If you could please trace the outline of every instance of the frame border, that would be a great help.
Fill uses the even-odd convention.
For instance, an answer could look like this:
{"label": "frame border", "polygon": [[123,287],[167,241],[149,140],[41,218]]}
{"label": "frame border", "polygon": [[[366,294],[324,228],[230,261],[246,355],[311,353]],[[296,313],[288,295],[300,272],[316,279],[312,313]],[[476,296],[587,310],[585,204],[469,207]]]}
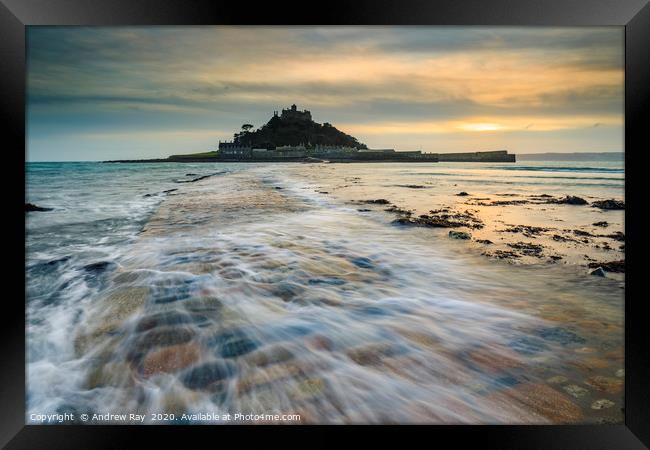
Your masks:
{"label": "frame border", "polygon": [[[249,8],[231,0],[139,0],[0,0],[0,123],[4,129],[5,155],[12,179],[3,182],[10,191],[11,214],[6,222],[11,236],[26,235],[22,212],[25,196],[25,47],[26,25],[215,25],[238,24],[291,25],[458,25],[575,26],[614,25],[625,26],[625,157],[626,236],[635,244],[626,246],[625,345],[625,425],[533,426],[419,426],[278,427],[256,426],[256,432],[272,436],[289,428],[298,437],[315,431],[320,436],[333,431],[333,443],[353,430],[368,428],[380,440],[387,431],[423,432],[439,441],[448,437],[457,442],[476,442],[483,446],[503,448],[643,448],[650,445],[650,344],[647,331],[647,296],[633,295],[641,285],[642,231],[642,152],[650,148],[647,128],[650,105],[650,7],[647,0],[454,0],[427,1],[413,0],[336,0],[321,4],[305,4],[293,0],[281,3],[268,2]],[[0,328],[3,356],[0,383],[0,445],[10,448],[121,448],[133,446],[136,438],[188,445],[185,430],[197,437],[214,438],[215,429],[210,426],[153,427],[149,426],[25,426],[25,307],[20,298],[25,299],[25,247],[14,238],[12,242],[12,259],[5,275],[11,281],[12,295],[4,295],[4,314],[0,314]],[[250,427],[228,426],[218,428],[248,440]]]}

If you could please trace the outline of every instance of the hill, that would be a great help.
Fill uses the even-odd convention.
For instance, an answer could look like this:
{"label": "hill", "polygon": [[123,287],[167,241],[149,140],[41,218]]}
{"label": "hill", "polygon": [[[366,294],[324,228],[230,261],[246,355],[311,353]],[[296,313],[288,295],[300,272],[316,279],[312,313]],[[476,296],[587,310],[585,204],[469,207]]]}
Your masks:
{"label": "hill", "polygon": [[328,123],[321,124],[313,121],[309,111],[298,111],[295,104],[289,109],[283,110],[280,116],[276,111],[268,122],[255,131],[250,131],[251,125],[245,124],[241,132],[234,135],[234,142],[239,145],[259,148],[274,149],[278,147],[304,145],[308,147],[313,147],[317,145],[328,146],[351,147],[361,149],[367,149],[366,145],[360,142],[355,138],[345,133]]}

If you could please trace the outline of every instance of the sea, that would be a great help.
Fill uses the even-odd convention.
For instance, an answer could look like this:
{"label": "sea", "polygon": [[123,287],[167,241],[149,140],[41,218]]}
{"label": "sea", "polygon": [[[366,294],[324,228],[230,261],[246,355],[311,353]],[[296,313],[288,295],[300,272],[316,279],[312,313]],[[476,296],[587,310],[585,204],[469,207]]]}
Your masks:
{"label": "sea", "polygon": [[[26,164],[26,201],[52,210],[26,213],[26,351],[27,423],[43,423],[42,415],[71,413],[73,423],[131,423],[128,414],[142,414],[144,423],[232,423],[237,413],[242,423],[483,423],[623,423],[623,361],[624,276],[592,277],[581,264],[514,264],[484,256],[474,243],[449,238],[448,230],[396,226],[380,200],[421,211],[449,205],[461,190],[477,196],[575,195],[589,199],[624,199],[624,161],[523,161],[514,163],[355,163],[351,164],[30,162]],[[537,224],[562,222],[583,227],[601,219],[624,231],[624,212],[562,205],[555,209],[520,210],[520,220],[534,216]]]}

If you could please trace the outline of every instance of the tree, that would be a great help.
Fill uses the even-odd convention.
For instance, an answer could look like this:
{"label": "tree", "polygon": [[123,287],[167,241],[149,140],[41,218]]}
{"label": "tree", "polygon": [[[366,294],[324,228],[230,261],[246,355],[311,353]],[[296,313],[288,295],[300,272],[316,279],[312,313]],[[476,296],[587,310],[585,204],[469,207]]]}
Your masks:
{"label": "tree", "polygon": [[244,133],[246,133],[250,131],[254,126],[251,124],[243,124],[241,128]]}

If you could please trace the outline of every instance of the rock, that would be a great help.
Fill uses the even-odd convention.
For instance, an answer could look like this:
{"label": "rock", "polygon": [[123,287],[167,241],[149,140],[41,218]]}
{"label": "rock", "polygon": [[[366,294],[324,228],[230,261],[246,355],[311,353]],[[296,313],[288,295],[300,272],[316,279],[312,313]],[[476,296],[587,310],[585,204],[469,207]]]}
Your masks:
{"label": "rock", "polygon": [[615,376],[621,378],[623,378],[625,375],[625,370],[623,369],[619,369],[615,372]]}
{"label": "rock", "polygon": [[280,298],[284,301],[290,301],[304,292],[305,288],[300,285],[286,281],[287,282],[281,282],[273,285],[271,289],[271,293],[276,296]]}
{"label": "rock", "polygon": [[259,367],[265,367],[271,365],[288,361],[294,358],[294,353],[282,345],[277,345],[270,348],[266,348],[247,355],[246,354],[245,361]]}
{"label": "rock", "polygon": [[410,216],[413,214],[412,211],[407,210],[400,208],[395,205],[392,205],[387,208],[384,209],[384,211],[390,212],[398,214],[405,216]]}
{"label": "rock", "polygon": [[582,337],[573,332],[561,327],[549,327],[547,328],[542,328],[535,331],[535,335],[536,334],[546,341],[550,341],[559,343],[562,345],[575,344],[582,344],[587,341]]}
{"label": "rock", "polygon": [[573,350],[577,353],[583,354],[587,354],[596,352],[596,349],[595,349],[591,347],[583,347]]}
{"label": "rock", "polygon": [[599,221],[601,222],[596,222],[592,224],[593,226],[602,227],[608,227],[608,225],[609,225],[607,221]]}
{"label": "rock", "polygon": [[619,261],[601,262],[593,262],[588,264],[588,268],[600,268],[606,272],[610,272],[625,273],[625,260],[617,260]]}
{"label": "rock", "polygon": [[521,251],[523,254],[531,256],[540,257],[542,256],[543,247],[542,245],[524,242],[519,242],[515,243],[508,243],[507,245],[510,247]]}
{"label": "rock", "polygon": [[520,205],[533,203],[528,200],[519,199],[517,200],[494,200],[489,203],[483,202],[479,202],[473,203],[473,205],[480,206],[499,206]]}
{"label": "rock", "polygon": [[190,389],[197,390],[201,389],[214,391],[222,388],[221,382],[229,378],[236,372],[236,368],[232,363],[222,360],[202,364],[202,365],[189,369],[182,375],[181,379],[184,385]]}
{"label": "rock", "polygon": [[334,286],[342,285],[346,283],[346,281],[342,279],[334,277],[329,277],[331,278],[313,278],[308,280],[308,284],[311,285],[323,285],[321,284],[330,285],[336,285]]}
{"label": "rock", "polygon": [[214,297],[194,297],[185,301],[183,304],[184,309],[189,312],[194,313],[208,313],[212,317],[217,313],[221,311],[223,307],[223,303],[218,298]]}
{"label": "rock", "polygon": [[391,346],[387,344],[371,344],[366,346],[354,348],[346,351],[346,355],[357,364],[364,366],[380,365],[382,358],[395,354],[395,349]]}
{"label": "rock", "polygon": [[211,337],[208,341],[208,345],[216,348],[216,353],[223,358],[233,358],[241,356],[251,352],[259,347],[258,343],[250,337],[249,337],[247,333],[240,329],[235,328],[220,333]]}
{"label": "rock", "polygon": [[89,330],[79,334],[75,337],[74,344],[75,353],[77,356],[81,356],[87,351],[106,342],[111,336],[118,333],[122,322],[116,321],[108,321],[106,322],[101,322],[101,324]]}
{"label": "rock", "polygon": [[600,277],[604,277],[606,276],[605,272],[602,267],[599,267],[588,273],[591,275]]}
{"label": "rock", "polygon": [[186,343],[194,337],[194,333],[189,329],[177,327],[166,327],[162,328],[153,329],[143,334],[138,336],[131,350],[130,354],[137,357],[137,355],[143,355],[153,348],[169,346]]}
{"label": "rock", "polygon": [[293,396],[292,397],[296,400],[302,400],[319,396],[323,391],[325,387],[325,384],[323,380],[319,378],[308,378],[300,382],[299,382]]}
{"label": "rock", "polygon": [[591,206],[606,210],[625,210],[625,202],[611,199],[610,200],[594,201]]}
{"label": "rock", "polygon": [[608,235],[600,235],[600,237],[607,237],[613,239],[617,241],[624,242],[625,240],[625,234],[622,232],[619,231]]}
{"label": "rock", "polygon": [[138,332],[143,332],[158,327],[170,326],[198,322],[204,322],[209,319],[205,316],[196,314],[192,315],[175,311],[167,311],[146,316],[140,319],[135,329]]}
{"label": "rock", "polygon": [[451,228],[462,227],[475,228],[479,229],[484,227],[482,221],[469,211],[461,212],[452,212],[447,208],[436,210],[431,210],[429,215],[421,215],[417,217],[412,217],[412,212],[396,208],[388,208],[387,211],[395,212],[404,215],[393,221],[392,224],[423,226],[434,227]]}
{"label": "rock", "polygon": [[332,351],[335,347],[333,341],[329,338],[325,336],[321,335],[317,335],[312,337],[307,341],[310,346],[317,350],[326,351]]}
{"label": "rock", "polygon": [[387,205],[391,203],[387,200],[385,199],[375,199],[373,200],[360,200],[361,204],[362,203],[374,204]]}
{"label": "rock", "polygon": [[168,346],[148,353],[144,359],[143,364],[143,376],[147,378],[158,373],[173,373],[185,368],[198,361],[200,353],[199,348],[194,342],[189,344]]}
{"label": "rock", "polygon": [[535,236],[539,235],[543,232],[549,231],[549,228],[540,227],[525,225],[518,225],[516,226],[510,227],[500,231],[516,233],[521,233],[527,236],[531,235],[535,235]]}
{"label": "rock", "polygon": [[568,381],[568,378],[564,376],[559,376],[559,375],[547,379],[546,381],[551,384],[562,384]]}
{"label": "rock", "polygon": [[565,391],[570,395],[576,398],[580,398],[588,394],[589,392],[588,390],[577,385],[573,384],[565,386],[563,388],[564,392]]}
{"label": "rock", "polygon": [[622,425],[624,422],[622,418],[602,417],[601,417],[597,419],[597,424],[602,425]]}
{"label": "rock", "polygon": [[546,201],[549,203],[559,204],[582,205],[586,205],[588,202],[582,198],[576,196],[572,196],[568,195],[566,197],[559,199],[554,199]]}
{"label": "rock", "polygon": [[477,239],[476,242],[479,243],[489,245],[493,244],[494,243],[490,240],[486,239]]}
{"label": "rock", "polygon": [[357,209],[357,211],[362,212],[368,212],[372,211],[372,210],[365,208],[360,208],[362,209]]}
{"label": "rock", "polygon": [[574,365],[584,371],[593,371],[594,369],[598,369],[607,368],[610,364],[609,360],[602,358],[597,358],[593,357],[591,358],[587,358],[582,360],[575,361],[570,364]]}
{"label": "rock", "polygon": [[101,261],[95,263],[89,264],[83,267],[85,271],[93,273],[98,274],[110,269],[114,269],[118,266],[116,263],[109,261]]}
{"label": "rock", "polygon": [[54,208],[40,207],[38,206],[30,203],[26,203],[25,206],[25,212],[39,212],[52,211],[53,209]]}
{"label": "rock", "polygon": [[393,224],[410,225],[426,226],[430,227],[447,228],[452,228],[465,226],[466,224],[462,222],[447,220],[449,219],[433,218],[425,216],[421,216],[417,218],[401,217],[397,219],[392,222]]}
{"label": "rock", "polygon": [[199,181],[213,176],[219,174],[217,173],[213,173],[215,174],[210,174],[197,177],[190,180],[175,180],[176,183],[190,183]]}
{"label": "rock", "polygon": [[517,254],[516,252],[504,250],[497,250],[493,252],[495,253],[482,253],[487,256],[491,256],[497,259],[516,259],[521,258],[521,255]]}
{"label": "rock", "polygon": [[471,239],[471,234],[466,232],[450,230],[448,234],[449,237],[454,239],[458,239],[465,240]]}
{"label": "rock", "polygon": [[[501,373],[505,370],[522,367],[524,363],[520,356],[508,348],[501,348],[493,350],[484,348],[468,353],[467,358],[471,364],[477,366],[483,372],[487,372],[495,374]],[[507,380],[499,379],[496,381],[501,384],[508,384]],[[431,343],[428,348],[435,348]],[[514,381],[512,384],[516,384]]]}
{"label": "rock", "polygon": [[623,383],[623,379],[619,378],[615,378],[602,376],[595,376],[587,379],[585,383],[591,386],[595,389],[601,392],[605,392],[613,394],[620,392],[622,388]]}
{"label": "rock", "polygon": [[89,349],[106,341],[109,337],[118,333],[124,321],[129,317],[141,309],[147,298],[150,289],[143,287],[132,287],[134,288],[119,289],[112,292],[107,296],[94,303],[89,315],[96,318],[92,321],[93,325],[83,330],[75,339],[75,350],[78,355],[82,354]]}
{"label": "rock", "polygon": [[375,267],[373,263],[369,258],[363,257],[358,257],[351,260],[351,261],[355,266],[366,269],[372,269]]}
{"label": "rock", "polygon": [[463,191],[455,195],[460,196],[468,196],[469,194],[467,192]]}
{"label": "rock", "polygon": [[503,392],[505,394],[526,406],[534,412],[545,417],[555,423],[574,423],[583,420],[583,414],[580,408],[564,395],[551,387],[541,384],[519,384]]}
{"label": "rock", "polygon": [[600,399],[595,401],[591,404],[591,408],[597,410],[599,410],[614,407],[615,403],[609,400],[605,399]]}
{"label": "rock", "polygon": [[547,349],[547,345],[540,339],[533,337],[526,336],[515,339],[508,344],[511,348],[519,353],[526,355],[531,355],[543,351]]}

